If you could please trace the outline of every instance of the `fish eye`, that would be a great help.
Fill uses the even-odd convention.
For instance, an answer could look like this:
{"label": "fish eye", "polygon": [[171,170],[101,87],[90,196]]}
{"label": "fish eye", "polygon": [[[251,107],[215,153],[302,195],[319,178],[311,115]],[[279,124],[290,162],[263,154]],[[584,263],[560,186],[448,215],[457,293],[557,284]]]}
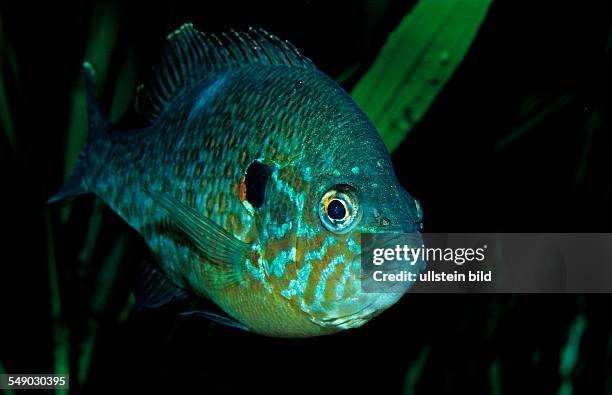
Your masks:
{"label": "fish eye", "polygon": [[358,223],[359,215],[359,206],[353,188],[347,185],[337,185],[326,192],[321,199],[319,214],[322,222],[327,229],[335,233],[343,234],[349,231]]}

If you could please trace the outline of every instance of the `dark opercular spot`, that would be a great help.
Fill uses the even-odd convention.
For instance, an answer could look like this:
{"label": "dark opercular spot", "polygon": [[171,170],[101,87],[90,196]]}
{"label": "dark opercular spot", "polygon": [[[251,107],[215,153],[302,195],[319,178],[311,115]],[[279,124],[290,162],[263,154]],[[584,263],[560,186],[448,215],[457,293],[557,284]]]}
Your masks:
{"label": "dark opercular spot", "polygon": [[327,208],[328,216],[333,219],[335,220],[339,220],[344,218],[346,214],[346,209],[344,205],[340,200],[336,199],[334,199],[329,203]]}
{"label": "dark opercular spot", "polygon": [[272,168],[257,161],[254,161],[248,168],[245,177],[246,195],[246,199],[253,207],[258,208],[264,204],[266,184],[272,172]]}

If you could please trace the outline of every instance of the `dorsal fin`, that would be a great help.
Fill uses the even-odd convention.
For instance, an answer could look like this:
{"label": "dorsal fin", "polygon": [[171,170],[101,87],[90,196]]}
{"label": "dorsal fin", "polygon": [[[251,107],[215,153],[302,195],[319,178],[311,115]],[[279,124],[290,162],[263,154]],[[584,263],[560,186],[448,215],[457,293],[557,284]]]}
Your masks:
{"label": "dorsal fin", "polygon": [[315,67],[309,59],[301,54],[299,50],[286,40],[282,40],[260,28],[250,28],[245,32],[231,31],[219,35],[203,33],[195,29],[191,23],[187,23],[168,36],[165,50],[160,65],[153,69],[152,77],[149,82],[138,87],[136,102],[136,110],[153,122],[164,110],[167,104],[184,88],[200,80],[210,73],[231,70],[250,64],[287,65],[314,69]]}

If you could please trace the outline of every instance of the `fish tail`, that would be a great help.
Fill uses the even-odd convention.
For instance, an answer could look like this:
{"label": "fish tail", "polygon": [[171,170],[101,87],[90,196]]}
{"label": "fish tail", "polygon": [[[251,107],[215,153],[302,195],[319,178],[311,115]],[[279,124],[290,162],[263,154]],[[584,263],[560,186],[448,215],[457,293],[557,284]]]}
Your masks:
{"label": "fish tail", "polygon": [[46,202],[51,203],[56,202],[69,197],[85,194],[90,192],[87,187],[85,182],[86,178],[86,158],[90,150],[88,148],[92,146],[94,142],[100,138],[110,130],[110,125],[103,116],[95,96],[95,71],[92,65],[88,62],[83,62],[83,69],[87,101],[88,123],[88,130],[86,142],[77,159],[71,174],[64,183],[60,190]]}

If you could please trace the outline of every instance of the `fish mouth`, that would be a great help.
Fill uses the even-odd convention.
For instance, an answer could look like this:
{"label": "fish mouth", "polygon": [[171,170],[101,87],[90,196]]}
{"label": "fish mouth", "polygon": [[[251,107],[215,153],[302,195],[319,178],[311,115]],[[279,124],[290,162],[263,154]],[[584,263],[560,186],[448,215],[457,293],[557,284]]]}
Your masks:
{"label": "fish mouth", "polygon": [[[374,277],[375,272],[392,273],[397,274],[405,272],[411,272],[417,274],[425,267],[425,263],[420,256],[416,255],[413,251],[420,249],[423,245],[423,239],[421,233],[417,231],[408,232],[403,230],[401,232],[389,233],[377,233],[369,234],[367,238],[362,237],[362,241],[365,241],[361,252],[367,256],[365,262],[362,254],[359,277],[362,291],[367,294],[384,293],[396,293],[403,294],[407,292],[413,284],[409,281],[401,281],[383,284],[376,281]],[[405,245],[408,249],[410,261],[405,260],[403,256],[390,259],[385,258],[383,263],[379,265],[374,264],[370,259],[373,259],[375,250],[394,250],[399,246],[402,250]]]}

